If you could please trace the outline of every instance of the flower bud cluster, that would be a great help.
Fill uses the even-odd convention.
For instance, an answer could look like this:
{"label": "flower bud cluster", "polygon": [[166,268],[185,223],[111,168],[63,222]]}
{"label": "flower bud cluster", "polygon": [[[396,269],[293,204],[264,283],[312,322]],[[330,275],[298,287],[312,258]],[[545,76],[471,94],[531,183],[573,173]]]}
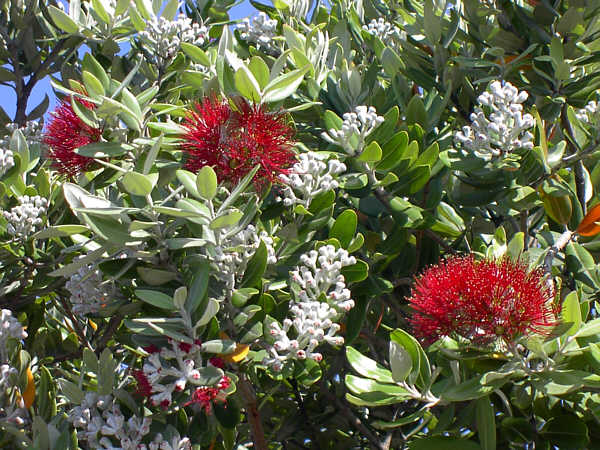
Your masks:
{"label": "flower bud cluster", "polygon": [[576,114],[577,119],[583,123],[590,125],[597,125],[600,121],[600,106],[597,102],[592,100],[583,108],[576,111],[575,116]]}
{"label": "flower bud cluster", "polygon": [[[531,114],[523,114],[523,103],[528,99],[528,94],[525,90],[519,92],[517,88],[508,82],[493,81],[489,86],[487,91],[478,96],[478,101],[481,106],[476,107],[470,117],[472,122],[471,126],[464,126],[462,130],[456,133],[455,140],[465,148],[473,152],[479,157],[488,160],[493,157],[502,156],[520,148],[533,148],[533,135],[529,130],[536,124]],[[490,112],[488,117],[483,107]]]}
{"label": "flower bud cluster", "polygon": [[11,382],[10,377],[15,375],[19,372],[14,368],[7,364],[2,364],[0,367],[0,399],[6,390],[12,387],[12,383]]}
{"label": "flower bud cluster", "polygon": [[269,351],[272,357],[265,359],[264,363],[272,366],[274,370],[282,370],[285,361],[292,359],[312,359],[318,362],[322,360],[322,354],[315,351],[323,341],[333,345],[343,345],[344,338],[335,334],[340,330],[340,325],[335,321],[355,306],[350,291],[346,288],[344,276],[340,273],[342,268],[356,263],[356,259],[343,249],[337,249],[331,245],[326,245],[301,256],[301,260],[303,264],[291,272],[291,282],[300,288],[296,300],[290,307],[291,318],[286,318],[281,325],[275,321],[271,323],[269,332],[276,339]]}
{"label": "flower bud cluster", "polygon": [[38,226],[42,224],[42,220],[41,215],[45,214],[48,206],[48,200],[39,196],[25,196],[17,197],[20,205],[12,208],[10,212],[4,210],[2,213],[4,217],[8,222],[7,231],[10,235],[22,238],[26,238],[35,231]]}
{"label": "flower bud cluster", "polygon": [[18,340],[25,339],[28,335],[21,323],[17,319],[12,316],[12,312],[7,309],[2,309],[0,313],[0,345],[3,349],[6,345],[6,341],[10,338],[13,338]]}
{"label": "flower bud cluster", "polygon": [[28,335],[20,322],[12,316],[12,311],[3,308],[0,312],[0,364],[0,404],[0,416],[4,420],[13,423],[18,426],[22,426],[26,421],[28,414],[23,401],[15,402],[10,398],[9,391],[15,388],[15,377],[19,374],[18,370],[10,365],[7,343],[10,338],[20,340],[25,339]]}
{"label": "flower bud cluster", "polygon": [[279,178],[283,184],[282,192],[284,205],[291,206],[298,204],[308,208],[312,199],[320,193],[335,189],[339,186],[335,177],[346,170],[346,165],[335,159],[332,158],[328,160],[329,156],[315,152],[302,153],[298,157],[299,161],[290,169],[290,173],[280,175]]}
{"label": "flower bud cluster", "polygon": [[14,166],[14,160],[13,153],[10,149],[6,148],[0,148],[0,177],[5,174],[8,170]]}
{"label": "flower bud cluster", "polygon": [[244,40],[256,44],[258,48],[261,48],[269,53],[279,49],[273,39],[276,35],[277,21],[269,18],[267,14],[263,12],[259,12],[259,14],[253,18],[251,23],[250,18],[245,18],[237,28],[240,33],[240,37]]}
{"label": "flower bud cluster", "polygon": [[159,58],[158,64],[163,64],[169,61],[177,52],[183,42],[201,46],[208,40],[208,28],[202,24],[193,23],[191,19],[180,13],[177,19],[172,21],[162,17],[159,18],[155,17],[148,21],[146,29],[140,32],[140,37],[150,48],[153,54]]}
{"label": "flower bud cluster", "polygon": [[[229,377],[223,376],[216,386],[205,386],[201,372],[203,368],[203,360],[200,352],[201,348],[198,340],[193,344],[175,341],[170,339],[170,347],[157,348],[153,346],[144,348],[150,355],[145,359],[142,370],[135,371],[134,376],[138,384],[138,392],[149,398],[152,404],[167,409],[172,403],[174,394],[183,392],[190,384],[193,390],[191,394],[190,401],[185,404],[197,403],[208,412],[210,408],[210,402],[214,400],[224,400],[223,390],[230,386]],[[208,364],[213,365],[210,359]]]}
{"label": "flower bud cluster", "polygon": [[7,145],[13,132],[18,129],[21,131],[26,140],[28,145],[39,144],[42,142],[43,136],[43,128],[42,124],[38,121],[27,121],[23,127],[19,127],[16,123],[9,123],[5,126],[9,132],[9,136],[5,140],[5,144],[2,145]]}
{"label": "flower bud cluster", "polygon": [[127,421],[111,394],[102,396],[94,392],[87,392],[80,405],[73,408],[68,415],[67,419],[78,430],[77,434],[79,441],[86,441],[89,448],[100,449],[115,449],[113,440],[117,440],[122,450],[137,450],[145,447],[141,443],[143,437],[150,432],[151,419],[132,416]]}
{"label": "flower bud cluster", "polygon": [[343,122],[340,130],[330,129],[327,133],[323,133],[322,136],[326,141],[341,146],[348,154],[352,156],[362,152],[365,142],[366,137],[378,127],[384,121],[383,117],[378,115],[375,108],[371,106],[369,107],[362,105],[356,107],[354,111],[343,115]]}
{"label": "flower bud cluster", "polygon": [[139,447],[139,450],[192,450],[192,445],[190,439],[186,437],[182,438],[177,433],[172,437],[170,441],[164,440],[162,433],[157,433],[153,441],[147,445],[143,445]]}
{"label": "flower bud cluster", "polygon": [[400,31],[398,27],[388,22],[383,18],[373,19],[368,25],[364,25],[362,28],[371,34],[378,37],[384,44],[389,45],[393,40],[394,36],[400,36]]}
{"label": "flower bud cluster", "polygon": [[226,237],[214,250],[215,254],[213,260],[217,266],[216,277],[225,283],[227,289],[231,292],[235,287],[236,281],[238,281],[243,274],[249,261],[253,257],[261,242],[264,242],[267,250],[267,264],[273,264],[277,262],[272,238],[264,231],[259,232],[253,225],[248,225],[247,228],[234,235]]}
{"label": "flower bud cluster", "polygon": [[74,274],[69,279],[64,286],[71,294],[70,300],[73,306],[72,309],[74,313],[83,315],[91,313],[94,314],[100,311],[109,303],[115,295],[115,289],[114,284],[102,281],[102,272],[88,265],[81,268]]}

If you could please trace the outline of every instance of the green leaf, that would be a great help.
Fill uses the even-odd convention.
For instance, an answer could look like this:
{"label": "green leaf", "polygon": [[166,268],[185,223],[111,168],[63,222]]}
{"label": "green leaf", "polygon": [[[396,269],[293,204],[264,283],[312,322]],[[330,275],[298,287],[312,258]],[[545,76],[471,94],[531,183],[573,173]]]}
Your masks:
{"label": "green leaf", "polygon": [[220,304],[217,300],[210,298],[206,304],[206,307],[202,313],[200,319],[196,322],[195,327],[202,326],[208,324],[213,317],[217,314],[220,308]]}
{"label": "green leaf", "polygon": [[302,82],[305,74],[310,70],[310,64],[300,69],[296,69],[277,77],[268,83],[264,90],[263,103],[271,103],[283,100],[292,95],[297,89]]}
{"label": "green leaf", "polygon": [[52,19],[57,26],[62,30],[67,33],[74,34],[79,32],[79,27],[65,12],[52,5],[48,7],[48,11]]}
{"label": "green leaf", "polygon": [[365,280],[368,276],[369,268],[368,264],[361,260],[357,260],[355,264],[341,268],[341,272],[345,279],[346,283],[352,283],[359,282]]}
{"label": "green leaf", "polygon": [[259,290],[252,288],[241,288],[236,290],[233,294],[231,299],[232,303],[235,307],[239,308],[243,307],[250,298],[259,293]]}
{"label": "green leaf", "polygon": [[387,171],[393,169],[403,161],[403,156],[408,146],[409,138],[407,131],[403,131],[394,135],[389,141],[385,143],[382,149],[382,158],[375,167],[379,171]]}
{"label": "green leaf", "polygon": [[375,428],[381,430],[387,430],[397,428],[408,424],[413,423],[421,419],[427,412],[426,408],[413,413],[390,422],[379,420],[374,421],[370,424]]}
{"label": "green leaf", "polygon": [[251,72],[247,67],[242,65],[234,74],[234,80],[235,86],[239,93],[244,97],[253,102],[258,102],[260,99],[260,87],[257,81]]}
{"label": "green leaf", "polygon": [[428,385],[431,374],[431,369],[426,355],[421,346],[415,338],[402,329],[395,329],[390,335],[390,339],[398,344],[408,352],[412,361],[412,371],[409,376],[409,383],[414,384],[419,380],[422,387],[424,387]]}
{"label": "green leaf", "polygon": [[186,129],[183,127],[171,121],[165,122],[150,122],[146,125],[151,129],[156,130],[160,132],[163,132],[168,135],[181,135],[186,133]]}
{"label": "green leaf", "polygon": [[600,334],[600,318],[589,321],[584,324],[575,335],[577,337],[584,337],[595,336]]}
{"label": "green leaf", "polygon": [[265,244],[261,241],[255,253],[249,261],[243,276],[242,281],[240,286],[243,288],[254,287],[258,285],[266,269],[267,265],[268,252]]}
{"label": "green leaf", "polygon": [[87,125],[93,128],[99,128],[99,125],[97,117],[94,111],[82,106],[80,102],[73,96],[72,96],[70,100],[71,106],[73,110],[80,119]]}
{"label": "green leaf", "polygon": [[112,350],[106,347],[101,354],[99,360],[98,383],[97,391],[99,395],[108,395],[112,393],[116,374],[116,369],[119,364],[113,357]]}
{"label": "green leaf", "polygon": [[95,158],[108,158],[123,155],[133,148],[129,145],[116,142],[94,142],[75,149],[75,153],[83,156]]}
{"label": "green leaf", "polygon": [[140,277],[143,281],[152,286],[158,286],[169,282],[176,278],[177,278],[177,274],[173,272],[165,270],[161,270],[150,268],[137,266],[136,270]]}
{"label": "green leaf", "polygon": [[203,301],[206,296],[210,272],[210,265],[205,261],[201,261],[195,264],[195,271],[192,279],[190,288],[188,290],[188,296],[185,307],[190,315],[194,314]]}
{"label": "green leaf", "polygon": [[380,161],[382,157],[382,150],[377,142],[373,141],[368,145],[358,157],[357,160],[364,162],[372,163]]}
{"label": "green leaf", "polygon": [[110,86],[110,80],[104,69],[100,63],[95,59],[91,53],[85,53],[82,64],[83,69],[93,74],[101,83],[105,90]]}
{"label": "green leaf", "polygon": [[62,225],[52,226],[45,228],[38,232],[33,235],[33,239],[45,239],[55,237],[59,237],[70,236],[70,235],[83,233],[89,231],[88,227],[84,225],[69,225]]}
{"label": "green leaf", "polygon": [[561,449],[579,449],[588,448],[590,441],[588,426],[580,419],[574,415],[564,414],[559,414],[549,419],[544,425],[540,433],[541,437],[548,443]]}
{"label": "green leaf", "polygon": [[218,185],[217,176],[214,170],[209,166],[203,166],[196,176],[196,183],[197,191],[201,197],[207,200],[212,200],[216,194]]}
{"label": "green leaf", "polygon": [[348,361],[354,370],[363,376],[384,383],[394,383],[394,380],[390,371],[375,361],[363,355],[351,346],[346,346],[346,354]]}
{"label": "green leaf", "polygon": [[477,399],[485,396],[492,392],[495,388],[493,385],[483,385],[481,377],[477,377],[456,385],[446,388],[441,394],[441,398],[446,401],[453,402],[459,402],[469,400]]}
{"label": "green leaf", "polygon": [[202,50],[196,46],[190,43],[182,42],[180,45],[184,53],[191,58],[193,62],[201,64],[206,67],[210,67],[211,63],[210,59],[206,53]]}
{"label": "green leaf", "polygon": [[157,291],[139,289],[135,291],[135,295],[140,299],[145,302],[156,307],[163,309],[172,310],[176,309],[172,298],[164,293]]}
{"label": "green leaf", "polygon": [[353,210],[347,209],[340,214],[336,219],[329,233],[329,238],[337,238],[343,248],[347,248],[354,237],[357,225],[357,215]]}
{"label": "green leaf", "polygon": [[269,67],[260,56],[253,56],[250,60],[249,64],[249,68],[259,85],[260,89],[264,89],[267,85],[269,81],[270,75]]}
{"label": "green leaf", "polygon": [[565,298],[562,305],[561,313],[562,323],[572,323],[572,326],[563,334],[566,336],[574,335],[580,328],[582,323],[581,310],[578,295],[576,291],[571,291]]}
{"label": "green leaf", "polygon": [[142,122],[143,116],[141,109],[136,97],[126,88],[123,88],[121,95],[121,101],[128,109],[133,115],[138,122]]}
{"label": "green leaf", "polygon": [[184,187],[188,193],[199,199],[203,199],[198,190],[197,185],[197,179],[195,174],[189,171],[185,170],[176,170],[176,176],[179,181]]}
{"label": "green leaf", "polygon": [[398,72],[405,67],[402,61],[398,55],[394,50],[389,47],[386,47],[381,54],[381,63],[386,74],[391,77],[395,77]]}
{"label": "green leaf", "polygon": [[346,385],[351,392],[355,394],[374,393],[379,393],[389,397],[392,400],[398,403],[411,398],[410,393],[402,387],[394,384],[386,384],[370,379],[359,377],[350,374],[346,374],[345,381]]}
{"label": "green leaf", "polygon": [[476,424],[480,443],[482,450],[496,450],[496,429],[494,407],[489,396],[480,398],[476,402]]}
{"label": "green leaf", "polygon": [[414,95],[411,99],[408,104],[406,112],[407,124],[419,124],[423,129],[427,129],[427,112],[422,100],[418,95]]}
{"label": "green leaf", "polygon": [[389,359],[392,372],[392,377],[395,382],[404,382],[412,370],[412,358],[408,351],[402,346],[390,339],[389,348]]}
{"label": "green leaf", "polygon": [[102,21],[102,22],[106,24],[110,24],[111,23],[111,19],[103,5],[101,0],[93,0],[91,1],[93,8],[93,10]]}
{"label": "green leaf", "polygon": [[227,354],[231,353],[235,350],[236,346],[235,342],[231,340],[211,340],[201,344],[201,350],[202,352],[223,354]]}
{"label": "green leaf", "polygon": [[231,227],[237,224],[243,216],[242,212],[238,210],[232,210],[228,212],[217,217],[209,224],[209,228],[215,230],[213,229],[218,229],[222,228]]}
{"label": "green leaf", "polygon": [[87,71],[83,71],[82,76],[83,81],[87,92],[90,96],[95,97],[99,97],[105,95],[104,87],[100,81],[91,73]]}
{"label": "green leaf", "polygon": [[152,191],[158,180],[159,174],[157,173],[145,175],[137,172],[128,172],[123,176],[122,181],[123,185],[127,192],[134,195],[142,196],[149,195]]}

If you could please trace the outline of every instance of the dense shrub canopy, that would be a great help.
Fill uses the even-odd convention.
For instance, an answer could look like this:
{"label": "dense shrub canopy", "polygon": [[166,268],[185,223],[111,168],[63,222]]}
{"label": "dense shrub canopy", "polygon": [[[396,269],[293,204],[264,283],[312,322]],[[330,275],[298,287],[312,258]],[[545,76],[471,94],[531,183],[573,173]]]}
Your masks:
{"label": "dense shrub canopy", "polygon": [[[4,0],[0,5],[0,83],[16,92],[15,117],[0,111],[0,445],[7,448],[66,449],[129,449],[356,448],[399,449],[592,448],[600,436],[600,318],[598,314],[600,209],[596,186],[600,186],[600,4],[594,0],[336,0],[327,5],[307,0],[276,0],[272,6],[251,1],[259,14],[238,23],[228,20],[233,1],[104,0],[57,2]],[[58,107],[32,104],[32,93],[43,79],[50,79]]]}

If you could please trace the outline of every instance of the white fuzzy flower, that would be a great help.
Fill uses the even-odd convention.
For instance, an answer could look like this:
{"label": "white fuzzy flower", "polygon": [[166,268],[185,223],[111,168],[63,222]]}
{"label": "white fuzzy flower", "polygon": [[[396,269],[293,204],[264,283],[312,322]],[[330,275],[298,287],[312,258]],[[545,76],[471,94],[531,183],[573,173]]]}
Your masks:
{"label": "white fuzzy flower", "polygon": [[[533,148],[533,135],[529,130],[534,126],[535,122],[531,114],[522,114],[523,107],[522,103],[528,98],[528,93],[524,91],[519,92],[515,86],[507,82],[494,81],[489,85],[488,90],[478,97],[478,101],[481,106],[475,107],[474,113],[470,117],[473,125],[463,127],[462,131],[456,133],[455,138],[457,142],[480,157],[487,160],[510,153],[519,148]],[[489,116],[483,109],[489,110]]]}
{"label": "white fuzzy flower", "polygon": [[2,213],[4,217],[8,222],[7,231],[10,235],[22,238],[26,238],[38,228],[42,223],[41,215],[45,214],[48,206],[48,200],[37,195],[30,197],[26,195],[18,198],[20,205],[12,208],[10,212],[4,210]]}
{"label": "white fuzzy flower", "polygon": [[290,169],[290,173],[279,177],[284,186],[282,189],[282,196],[284,205],[291,206],[298,204],[308,208],[312,199],[320,193],[335,189],[338,187],[336,176],[345,171],[347,166],[336,159],[328,159],[329,155],[320,154],[316,152],[301,153],[298,157],[299,161]]}
{"label": "white fuzzy flower", "polygon": [[262,241],[265,245],[267,250],[267,264],[275,264],[277,260],[273,244],[273,239],[264,231],[258,232],[256,228],[249,224],[247,228],[232,236],[226,236],[220,240],[220,245],[214,246],[214,254],[211,258],[217,266],[216,277],[225,283],[227,291],[232,292],[236,283],[244,273],[248,263],[255,253]]}
{"label": "white fuzzy flower", "polygon": [[[133,416],[126,420],[119,407],[111,395],[101,396],[94,392],[87,392],[84,397],[81,404],[72,408],[66,419],[78,430],[78,440],[87,442],[89,448],[108,449],[137,450],[141,444],[142,439],[150,430],[151,419]],[[119,443],[115,447],[115,441]]]}
{"label": "white fuzzy flower", "polygon": [[5,139],[3,145],[7,145],[10,140],[12,133],[18,129],[19,129],[25,138],[28,145],[41,144],[43,137],[43,128],[42,124],[38,121],[27,121],[23,127],[19,127],[16,123],[9,123],[5,126],[10,133]]}
{"label": "white fuzzy flower", "polygon": [[300,288],[296,301],[290,305],[290,317],[285,319],[282,324],[271,322],[269,332],[276,340],[269,350],[271,357],[263,361],[279,371],[288,359],[312,359],[318,362],[322,360],[322,355],[314,350],[322,343],[326,342],[332,345],[341,345],[344,341],[342,337],[337,335],[341,325],[335,322],[345,313],[355,306],[350,292],[346,287],[344,277],[341,273],[342,268],[356,263],[356,259],[343,249],[337,249],[331,245],[326,245],[301,256],[302,266],[297,267],[290,273],[292,283]]}
{"label": "white fuzzy flower", "polygon": [[394,37],[401,37],[401,33],[400,29],[396,26],[386,21],[383,17],[378,19],[373,19],[368,25],[364,25],[362,28],[371,34],[378,37],[384,44],[388,45],[392,42]]}
{"label": "white fuzzy flower", "polygon": [[378,115],[375,108],[371,106],[369,107],[362,105],[355,108],[354,112],[346,113],[343,116],[343,122],[340,130],[330,129],[327,133],[323,133],[322,136],[326,141],[339,145],[351,156],[360,154],[363,150],[366,137],[378,127],[384,121],[383,117]]}
{"label": "white fuzzy flower", "polygon": [[158,64],[166,64],[177,52],[183,42],[201,46],[208,40],[208,28],[202,24],[195,23],[189,18],[182,14],[180,14],[177,19],[172,21],[160,16],[160,18],[154,17],[146,23],[146,29],[139,33],[141,40],[146,44],[157,59]]}
{"label": "white fuzzy flower", "polygon": [[278,51],[278,47],[273,39],[276,35],[277,21],[269,18],[264,12],[258,12],[260,13],[251,20],[246,17],[237,28],[240,33],[240,37],[244,40],[255,44],[260,48],[268,52]]}
{"label": "white fuzzy flower", "polygon": [[14,166],[14,162],[13,153],[10,149],[6,148],[0,148],[0,177],[3,175]]}
{"label": "white fuzzy flower", "polygon": [[91,313],[96,313],[103,309],[114,298],[116,291],[114,284],[103,281],[101,272],[89,265],[81,268],[74,274],[69,279],[64,286],[71,294],[70,300],[73,306],[73,312],[84,315]]}
{"label": "white fuzzy flower", "polygon": [[24,339],[28,336],[25,330],[22,325],[17,319],[12,316],[12,312],[7,309],[2,309],[0,313],[0,345],[4,347],[7,339],[12,338],[19,340]]}
{"label": "white fuzzy flower", "polygon": [[[190,439],[186,437],[181,438],[177,432],[170,441],[166,441],[161,433],[158,433],[152,442],[148,444],[148,450],[191,450],[192,447]],[[147,448],[145,446],[140,450],[144,450]]]}
{"label": "white fuzzy flower", "polygon": [[160,352],[152,353],[145,359],[141,374],[151,387],[150,400],[153,405],[167,407],[172,401],[172,395],[177,392],[182,392],[188,384],[198,386],[202,382],[199,369],[203,367],[203,361],[200,351],[200,345],[183,343],[169,340],[171,347],[163,347]]}

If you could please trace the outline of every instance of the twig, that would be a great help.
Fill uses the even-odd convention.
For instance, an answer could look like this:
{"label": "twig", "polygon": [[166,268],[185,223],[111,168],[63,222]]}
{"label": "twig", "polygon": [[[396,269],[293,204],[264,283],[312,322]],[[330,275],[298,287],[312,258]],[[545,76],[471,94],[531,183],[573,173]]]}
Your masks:
{"label": "twig", "polygon": [[97,354],[101,353],[107,345],[110,339],[114,334],[118,328],[121,323],[122,317],[120,314],[115,314],[117,315],[112,316],[99,341],[96,350]]}
{"label": "twig", "polygon": [[239,378],[238,387],[240,394],[245,402],[246,414],[250,427],[255,450],[268,450],[267,441],[266,443],[265,435],[257,405],[256,395],[252,386],[249,382],[245,374],[241,373]]}
{"label": "twig", "polygon": [[544,262],[544,270],[549,276],[551,273],[553,259],[557,253],[563,249],[571,240],[574,234],[574,232],[567,230],[561,235],[548,251],[545,257]]}

